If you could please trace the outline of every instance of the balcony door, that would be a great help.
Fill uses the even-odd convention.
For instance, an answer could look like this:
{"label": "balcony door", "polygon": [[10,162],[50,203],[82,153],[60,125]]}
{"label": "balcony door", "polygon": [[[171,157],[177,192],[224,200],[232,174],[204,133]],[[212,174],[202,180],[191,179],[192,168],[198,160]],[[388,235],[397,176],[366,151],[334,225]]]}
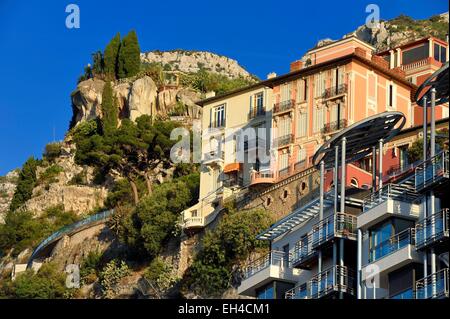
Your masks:
{"label": "balcony door", "polygon": [[380,245],[392,237],[393,233],[393,227],[390,221],[389,221],[371,230],[371,238],[370,242],[371,250],[371,260],[376,260],[380,256],[384,256],[387,252],[384,250],[388,249],[388,245]]}

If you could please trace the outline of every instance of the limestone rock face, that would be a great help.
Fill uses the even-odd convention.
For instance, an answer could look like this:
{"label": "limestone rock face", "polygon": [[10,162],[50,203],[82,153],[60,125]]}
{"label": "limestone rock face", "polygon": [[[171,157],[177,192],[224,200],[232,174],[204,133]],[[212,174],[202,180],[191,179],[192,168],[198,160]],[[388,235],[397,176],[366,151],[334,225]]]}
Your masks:
{"label": "limestone rock face", "polygon": [[77,89],[73,92],[72,97],[72,103],[75,109],[74,119],[76,123],[89,120],[94,119],[101,115],[102,94],[105,83],[104,81],[96,79],[88,79],[90,80],[83,81],[78,84]]}
{"label": "limestone rock face", "polygon": [[18,171],[11,171],[5,176],[0,178],[0,223],[4,223],[4,216],[7,212],[14,194],[18,177]]}
{"label": "limestone rock face", "polygon": [[142,115],[151,115],[155,113],[156,106],[157,88],[155,83],[149,76],[145,76],[138,79],[132,83],[131,91],[129,97],[129,104],[130,118],[133,122],[137,118]]}
{"label": "limestone rock face", "polygon": [[164,52],[158,51],[147,52],[141,54],[141,61],[147,63],[160,63],[174,71],[179,71],[189,73],[196,73],[203,69],[211,72],[227,76],[229,78],[235,78],[239,77],[250,78],[250,74],[234,60],[227,57],[218,55],[210,52],[200,51],[173,50]]}

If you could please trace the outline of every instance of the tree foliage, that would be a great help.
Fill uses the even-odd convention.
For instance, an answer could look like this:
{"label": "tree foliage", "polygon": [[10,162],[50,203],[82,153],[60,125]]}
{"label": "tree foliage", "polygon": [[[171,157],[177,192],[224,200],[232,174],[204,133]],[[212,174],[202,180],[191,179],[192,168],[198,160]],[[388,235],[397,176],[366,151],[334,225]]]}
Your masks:
{"label": "tree foliage", "polygon": [[35,187],[37,179],[36,173],[36,169],[40,162],[33,157],[30,157],[25,163],[20,171],[18,183],[10,205],[10,210],[14,211],[21,207],[25,202],[31,198],[33,189]]}
{"label": "tree foliage", "polygon": [[61,299],[70,297],[72,292],[71,289],[66,288],[66,274],[60,271],[58,271],[56,265],[52,263],[44,263],[37,273],[30,269],[25,272],[18,275],[15,281],[5,281],[0,288],[0,297],[19,299]]}
{"label": "tree foliage", "polygon": [[118,73],[117,71],[118,78],[125,78],[135,76],[140,70],[140,48],[137,37],[136,32],[132,29],[123,39],[120,48],[119,52],[118,61]]}
{"label": "tree foliage", "polygon": [[113,92],[111,82],[107,81],[105,85],[103,90],[102,97],[102,128],[103,132],[107,137],[114,133],[118,125],[118,109],[117,100]]}
{"label": "tree foliage", "polygon": [[36,218],[31,212],[21,210],[14,212],[11,211],[6,214],[4,224],[0,224],[0,252],[4,253],[9,249],[14,248],[13,255],[16,255],[26,248],[31,248],[36,246],[41,241],[55,231],[66,225],[71,224],[78,220],[77,215],[71,212],[64,212],[63,207],[59,206],[55,206],[46,210],[42,215]]}
{"label": "tree foliage", "polygon": [[253,250],[260,248],[264,248],[266,244],[256,239],[257,234],[268,227],[273,222],[273,218],[268,211],[260,209],[251,209],[253,210],[236,211],[232,210],[226,214],[215,229],[206,233],[203,242],[203,248],[196,257],[192,265],[188,270],[184,279],[184,290],[189,291],[193,291],[199,294],[211,294],[215,295],[221,293],[232,285],[233,267],[246,259]]}
{"label": "tree foliage", "polygon": [[117,33],[110,42],[109,42],[104,51],[103,57],[104,63],[104,71],[108,79],[115,79],[117,75],[117,70],[119,53],[121,42],[120,33]]}

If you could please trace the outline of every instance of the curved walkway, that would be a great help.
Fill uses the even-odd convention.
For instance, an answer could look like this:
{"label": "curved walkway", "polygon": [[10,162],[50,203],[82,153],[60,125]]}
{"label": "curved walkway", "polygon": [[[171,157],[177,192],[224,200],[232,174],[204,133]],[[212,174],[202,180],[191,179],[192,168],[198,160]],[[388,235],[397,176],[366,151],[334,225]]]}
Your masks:
{"label": "curved walkway", "polygon": [[34,250],[31,256],[28,261],[27,268],[31,267],[32,263],[34,259],[43,249],[47,247],[51,244],[57,241],[66,235],[70,235],[104,222],[112,215],[113,211],[111,208],[111,210],[107,210],[88,217],[75,223],[65,226],[52,234],[41,242]]}

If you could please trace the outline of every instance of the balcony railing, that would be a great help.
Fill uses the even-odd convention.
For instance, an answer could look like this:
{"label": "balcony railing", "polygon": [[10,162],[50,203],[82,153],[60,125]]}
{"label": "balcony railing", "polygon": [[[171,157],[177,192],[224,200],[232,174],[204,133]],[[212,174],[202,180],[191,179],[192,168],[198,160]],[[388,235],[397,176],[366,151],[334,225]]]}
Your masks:
{"label": "balcony railing", "polygon": [[295,100],[291,100],[293,99],[289,100],[288,100],[277,103],[274,105],[273,112],[274,114],[291,110],[294,106],[295,104]]}
{"label": "balcony railing", "polygon": [[323,94],[323,98],[326,99],[331,98],[347,93],[347,88],[348,90],[347,84],[339,84],[341,85],[331,87],[325,90]]}
{"label": "balcony railing", "polygon": [[414,299],[415,297],[415,292],[412,287],[407,289],[400,292],[390,296],[389,299],[403,300],[408,299]]}
{"label": "balcony railing", "polygon": [[446,237],[449,238],[449,210],[450,209],[446,208],[420,221],[416,225],[416,248],[421,249],[441,240]]}
{"label": "balcony railing", "polygon": [[265,108],[255,108],[251,110],[250,110],[248,114],[248,120],[250,120],[261,116],[265,116],[266,112]]}
{"label": "balcony railing", "polygon": [[333,292],[345,292],[354,295],[355,289],[355,282],[353,272],[344,266],[334,266],[316,275],[312,278],[307,283],[303,283],[286,292],[285,295],[286,299],[317,299],[325,296]]}
{"label": "balcony railing", "polygon": [[312,233],[310,233],[305,237],[303,238],[295,244],[294,248],[291,255],[291,264],[295,266],[296,265],[301,264],[305,261],[308,260],[317,254],[317,252],[313,249],[312,242],[313,242],[312,237]]}
{"label": "balcony railing", "polygon": [[289,259],[289,255],[286,255],[286,253],[279,251],[271,251],[263,256],[251,262],[244,268],[243,273],[243,279],[247,279],[259,272],[271,266],[288,267],[290,266]]}
{"label": "balcony railing", "polygon": [[347,121],[346,119],[342,119],[338,121],[334,121],[330,123],[325,124],[321,131],[322,131],[323,134],[328,134],[337,131],[346,127],[347,127]]}
{"label": "balcony railing", "polygon": [[445,268],[424,278],[416,281],[416,298],[419,299],[444,298],[449,296],[449,268]]}
{"label": "balcony railing", "polygon": [[387,240],[381,243],[370,249],[370,262],[376,261],[409,245],[414,245],[415,241],[415,235],[414,237],[415,229],[413,228],[409,228],[393,236]]}
{"label": "balcony railing", "polygon": [[277,147],[281,147],[285,146],[294,142],[294,136],[293,134],[289,134],[287,135],[281,136],[274,139],[274,145]]}
{"label": "balcony railing", "polygon": [[413,201],[418,197],[415,191],[403,185],[395,184],[391,183],[384,186],[379,190],[370,194],[363,199],[363,213],[370,210],[376,206],[381,204],[385,202],[386,200],[391,199],[409,202]]}
{"label": "balcony railing", "polygon": [[306,168],[306,159],[304,160],[302,160],[294,164],[294,171],[298,171],[303,169]]}
{"label": "balcony railing", "polygon": [[315,248],[336,237],[341,237],[356,240],[357,222],[357,217],[347,214],[342,213],[338,213],[330,216],[317,223],[313,228],[312,233],[312,247]]}
{"label": "balcony railing", "polygon": [[204,154],[204,157],[202,161],[204,165],[215,163],[219,161],[224,161],[225,157],[225,152],[223,151],[212,151]]}
{"label": "balcony railing", "polygon": [[439,181],[443,178],[449,178],[449,155],[448,151],[443,151],[431,158],[416,167],[415,172],[415,186],[416,190],[421,190],[429,186],[434,183]]}

